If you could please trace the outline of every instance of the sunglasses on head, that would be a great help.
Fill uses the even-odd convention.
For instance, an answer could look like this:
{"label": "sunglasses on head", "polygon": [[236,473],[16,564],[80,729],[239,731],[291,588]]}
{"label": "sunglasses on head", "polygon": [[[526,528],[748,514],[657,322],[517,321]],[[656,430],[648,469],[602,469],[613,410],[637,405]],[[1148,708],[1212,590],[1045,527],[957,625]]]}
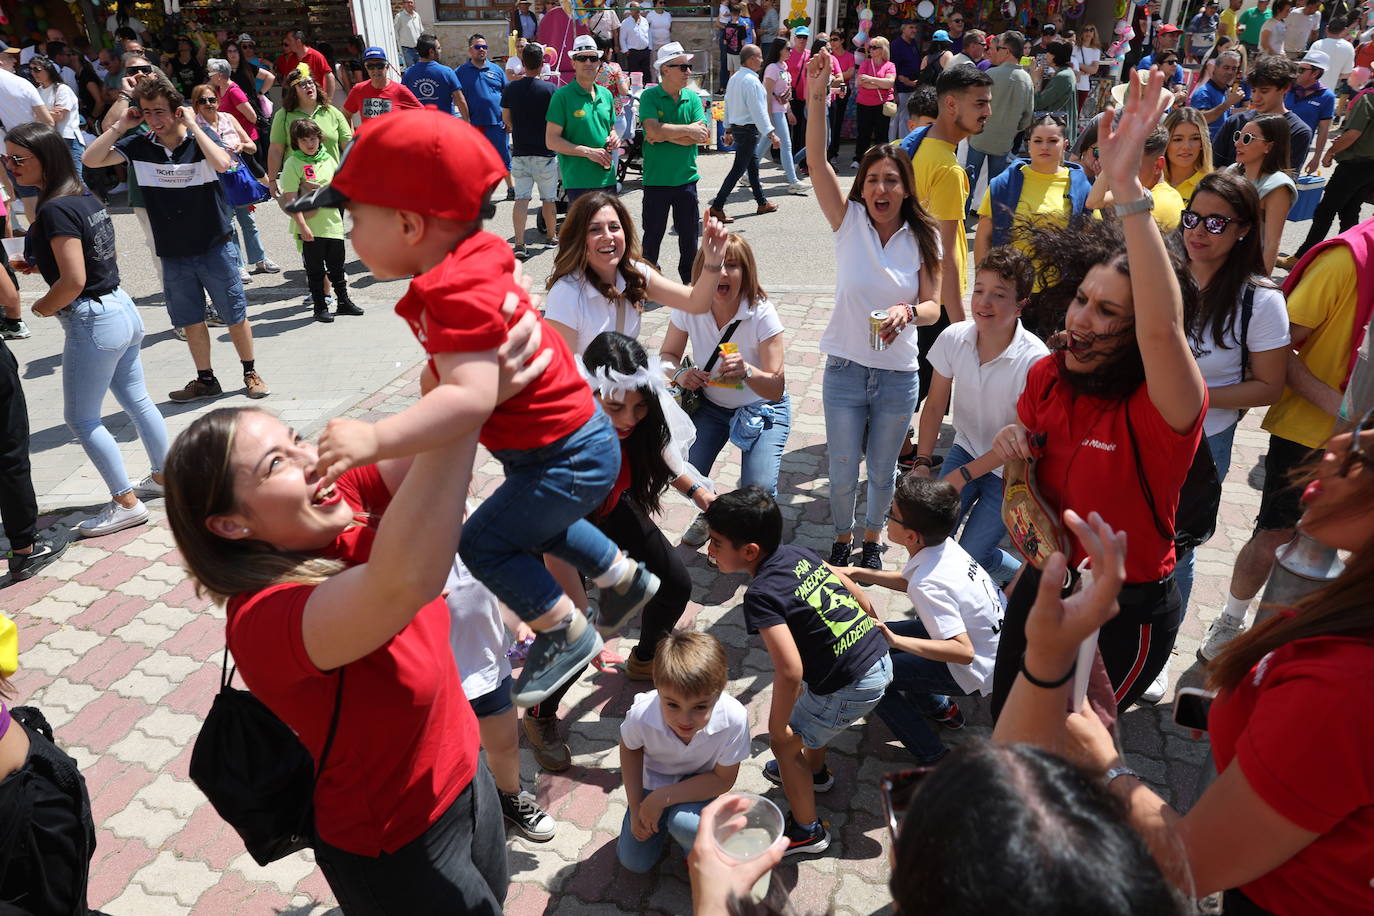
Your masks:
{"label": "sunglasses on head", "polygon": [[1184,209],[1181,213],[1181,222],[1184,228],[1190,230],[1196,228],[1200,223],[1208,234],[1221,235],[1232,222],[1237,222],[1238,218],[1219,215],[1210,215],[1204,216],[1190,209]]}

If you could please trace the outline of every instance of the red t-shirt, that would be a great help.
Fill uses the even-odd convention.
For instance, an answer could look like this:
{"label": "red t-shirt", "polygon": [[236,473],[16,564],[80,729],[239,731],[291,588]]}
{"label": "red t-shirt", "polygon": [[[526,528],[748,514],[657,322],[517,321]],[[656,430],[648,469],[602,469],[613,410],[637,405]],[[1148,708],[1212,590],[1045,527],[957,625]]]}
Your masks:
{"label": "red t-shirt", "polygon": [[363,121],[399,110],[422,107],[409,88],[401,83],[390,81],[381,89],[377,89],[370,80],[355,85],[350,91],[343,105],[345,112],[350,116],[361,112]]}
{"label": "red t-shirt", "polygon": [[621,457],[620,470],[614,483],[602,504],[591,516],[595,519],[602,519],[613,511],[632,484],[632,466],[623,443],[620,450]]}
{"label": "red t-shirt", "polygon": [[[429,828],[474,778],[481,743],[476,719],[462,689],[449,641],[450,616],[444,599],[437,597],[421,609],[409,624],[374,652],[347,665],[338,730],[315,794],[317,828],[322,839],[345,851],[370,856],[395,852]],[[302,634],[303,609],[315,586],[286,583],[232,598],[228,605],[227,641],[246,687],[297,733],[316,761],[322,751],[334,707],[337,674],[320,672],[306,655]],[[355,565],[367,562],[380,516],[392,497],[374,465],[347,471],[336,484],[362,524],[349,527],[323,554]]]}
{"label": "red t-shirt", "polygon": [[[1069,507],[1085,518],[1095,510],[1115,529],[1129,532],[1125,580],[1136,583],[1158,581],[1171,573],[1175,564],[1173,543],[1159,534],[1137,472],[1137,461],[1144,470],[1161,524],[1172,528],[1180,489],[1186,478],[1201,437],[1206,398],[1193,428],[1186,434],[1175,433],[1151,402],[1144,383],[1124,402],[1076,394],[1059,376],[1059,354],[1040,359],[1031,368],[1018,403],[1018,417],[1031,436],[1046,434],[1033,469],[1041,495],[1061,512]],[[1124,410],[1128,409],[1140,452],[1135,455]],[[1075,565],[1086,556],[1075,541],[1071,559]]]}
{"label": "red t-shirt", "polygon": [[[505,341],[507,328],[531,308],[527,293],[513,278],[515,261],[512,249],[504,239],[481,230],[460,243],[440,264],[415,278],[395,309],[408,323],[427,353],[479,352],[496,349]],[[481,430],[480,442],[492,451],[507,449],[529,450],[547,445],[581,428],[598,408],[562,337],[545,324],[542,335],[542,349],[552,349],[553,359],[542,375],[514,397],[497,406]],[[521,299],[509,324],[501,314],[505,297],[514,291]]]}
{"label": "red t-shirt", "polygon": [[1349,637],[1315,637],[1292,642],[1267,655],[1236,688],[1222,693],[1210,708],[1209,729],[1217,771],[1221,772],[1235,759],[1250,786],[1267,805],[1294,825],[1322,836],[1264,877],[1241,886],[1245,894],[1258,905],[1281,916],[1374,913],[1374,677],[1374,640]]}
{"label": "red t-shirt", "polygon": [[303,58],[299,57],[292,53],[288,53],[278,58],[276,62],[276,69],[283,82],[291,70],[295,69],[298,64],[302,62],[306,63],[312,77],[319,88],[322,99],[326,82],[326,78],[331,72],[328,62],[320,52],[313,48],[307,47]]}

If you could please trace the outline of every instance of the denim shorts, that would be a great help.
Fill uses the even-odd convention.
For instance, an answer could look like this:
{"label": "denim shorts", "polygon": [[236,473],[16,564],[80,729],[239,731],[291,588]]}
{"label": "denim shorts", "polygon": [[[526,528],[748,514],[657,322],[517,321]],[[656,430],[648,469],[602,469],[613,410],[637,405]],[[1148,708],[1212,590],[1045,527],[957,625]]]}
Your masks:
{"label": "denim shorts", "polygon": [[233,233],[214,243],[200,255],[161,258],[166,307],[174,329],[202,323],[205,319],[205,297],[208,293],[218,313],[228,326],[235,326],[247,319],[246,296],[240,274],[239,248]]}
{"label": "denim shorts", "polygon": [[835,736],[872,711],[882,699],[894,675],[890,655],[885,652],[865,674],[849,685],[825,696],[813,694],[805,683],[791,713],[788,724],[802,739],[804,748],[813,749],[825,748]]}
{"label": "denim shorts", "polygon": [[497,686],[487,693],[477,697],[468,698],[470,705],[475,716],[480,719],[498,716],[513,708],[513,703],[511,698],[512,676],[508,674]]}
{"label": "denim shorts", "polygon": [[529,200],[532,196],[532,189],[537,185],[541,201],[551,202],[557,199],[559,175],[558,161],[556,156],[517,156],[512,159],[511,170],[514,186],[515,200]]}

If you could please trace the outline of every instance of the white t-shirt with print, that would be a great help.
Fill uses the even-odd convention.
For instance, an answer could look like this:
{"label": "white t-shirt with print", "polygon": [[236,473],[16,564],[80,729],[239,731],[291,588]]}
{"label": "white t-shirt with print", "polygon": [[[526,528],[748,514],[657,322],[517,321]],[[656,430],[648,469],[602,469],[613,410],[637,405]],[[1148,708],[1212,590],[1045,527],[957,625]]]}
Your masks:
{"label": "white t-shirt with print", "polygon": [[455,557],[445,587],[447,591],[445,598],[451,617],[450,643],[465,695],[471,700],[481,697],[495,689],[512,671],[505,653],[512,640],[502,620],[497,598],[473,576],[459,558]]}
{"label": "white t-shirt with print", "polygon": [[[1002,353],[985,363],[981,362],[978,352],[978,333],[975,320],[969,319],[951,325],[941,332],[927,355],[932,368],[941,375],[953,380],[952,423],[956,431],[954,443],[976,458],[990,450],[996,433],[1017,419],[1016,405],[1031,366],[1049,353],[1045,344],[1017,321],[1012,341]],[[1000,477],[1003,471],[999,468],[992,472]]]}
{"label": "white t-shirt with print", "polygon": [[953,679],[966,693],[986,695],[992,691],[992,675],[1007,598],[981,566],[951,537],[940,544],[925,547],[910,558],[902,573],[908,584],[907,593],[920,620],[932,639],[949,639],[966,632],[973,647],[975,660],[969,665],[947,664]]}
{"label": "white t-shirt with print", "polygon": [[[605,331],[617,331],[637,340],[641,329],[641,312],[634,306],[624,302],[614,305],[582,275],[569,274],[559,279],[547,293],[544,300],[545,318],[572,328],[578,333],[575,355],[581,355],[596,336]],[[646,277],[653,268],[644,261],[633,263],[634,268]],[[617,270],[615,287],[619,292],[625,289],[624,276]]]}
{"label": "white t-shirt with print", "polygon": [[[696,366],[703,367],[715,350],[726,329],[736,320],[741,321],[729,341],[738,345],[740,355],[746,363],[758,367],[760,344],[783,332],[783,327],[774,306],[767,299],[754,306],[747,300],[742,300],[736,314],[722,327],[718,327],[712,313],[693,314],[674,309],[669,319],[674,328],[687,332],[692,359]],[[701,390],[708,400],[721,407],[732,409],[765,402],[766,398],[759,395],[742,381],[722,381],[718,384],[711,384]],[[721,366],[718,358],[711,377],[718,379]]]}
{"label": "white t-shirt with print", "polygon": [[620,738],[628,749],[644,751],[643,785],[648,792],[674,784],[686,778],[712,770],[716,766],[733,766],[749,758],[751,751],[748,715],[742,704],[732,696],[722,693],[715,705],[706,726],[694,735],[689,743],[684,743],[664,722],[658,691],[654,690],[636,696],[620,728]]}
{"label": "white t-shirt with print", "polygon": [[[1242,380],[1241,350],[1239,345],[1242,323],[1242,309],[1238,303],[1230,324],[1224,331],[1225,348],[1216,345],[1210,324],[1202,330],[1201,339],[1195,346],[1196,360],[1208,388],[1237,384]],[[1277,288],[1256,287],[1247,335],[1247,347],[1252,354],[1285,347],[1290,344],[1289,318],[1283,293]],[[1214,407],[1208,409],[1204,422],[1204,435],[1213,436],[1236,422],[1240,414],[1239,409]]]}
{"label": "white t-shirt with print", "polygon": [[875,350],[870,346],[869,315],[871,311],[885,310],[900,303],[918,302],[921,252],[910,227],[904,223],[883,246],[862,202],[848,201],[846,213],[840,228],[833,233],[836,262],[836,281],[834,310],[820,342],[821,352],[829,356],[850,360],[868,368],[905,371],[916,371],[918,361],[917,327],[908,325],[885,350]]}

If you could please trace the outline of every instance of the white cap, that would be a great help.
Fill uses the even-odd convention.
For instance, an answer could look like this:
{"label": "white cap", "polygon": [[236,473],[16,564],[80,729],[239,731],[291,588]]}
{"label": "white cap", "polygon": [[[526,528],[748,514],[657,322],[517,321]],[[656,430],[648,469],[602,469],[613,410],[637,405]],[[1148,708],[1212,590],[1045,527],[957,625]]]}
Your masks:
{"label": "white cap", "polygon": [[667,43],[660,47],[657,53],[653,69],[658,70],[665,65],[680,57],[685,57],[688,63],[694,58],[694,54],[686,53],[680,42],[673,41]]}
{"label": "white cap", "polygon": [[600,55],[600,51],[595,40],[590,34],[577,36],[574,41],[571,50],[571,55],[576,55],[583,52],[592,52]]}

